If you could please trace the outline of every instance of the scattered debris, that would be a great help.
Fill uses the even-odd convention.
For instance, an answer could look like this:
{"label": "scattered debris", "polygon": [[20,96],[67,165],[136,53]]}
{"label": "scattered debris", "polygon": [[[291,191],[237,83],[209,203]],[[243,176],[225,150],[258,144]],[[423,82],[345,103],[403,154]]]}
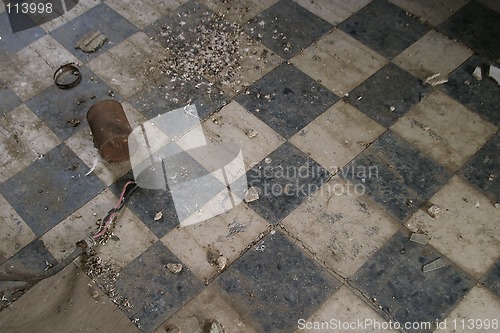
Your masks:
{"label": "scattered debris", "polygon": [[156,213],[154,217],[154,221],[160,221],[158,220],[162,219],[163,215],[161,211],[160,211]]}
{"label": "scattered debris", "polygon": [[119,267],[111,263],[104,262],[92,248],[89,252],[82,255],[82,269],[92,280],[111,300],[115,304],[122,309],[132,307],[127,299],[118,295],[115,290],[114,285],[119,275]]}
{"label": "scattered debris", "polygon": [[91,53],[96,51],[109,39],[99,31],[94,31],[88,33],[81,38],[77,43],[75,47],[76,48],[81,50],[87,53]]}
{"label": "scattered debris", "polygon": [[219,256],[218,260],[217,258],[217,263],[218,271],[222,271],[227,266],[228,260],[227,258],[223,256]]}
{"label": "scattered debris", "polygon": [[255,201],[259,199],[259,194],[260,192],[258,188],[254,187],[251,187],[247,189],[245,193],[244,201],[248,203],[251,202]]}
{"label": "scattered debris", "polygon": [[500,203],[495,203],[494,206],[495,208],[499,209],[500,207]]}
{"label": "scattered debris", "polygon": [[439,269],[445,266],[445,264],[441,257],[427,264],[423,265],[423,272],[425,273]]}
{"label": "scattered debris", "polygon": [[440,72],[435,74],[428,77],[424,80],[424,84],[428,84],[434,87],[441,84],[448,82],[448,78],[443,78],[439,77],[441,76]]}
{"label": "scattered debris", "polygon": [[80,120],[76,119],[71,119],[66,122],[72,126],[72,127],[76,127],[80,125],[81,121],[80,123]]}
{"label": "scattered debris", "polygon": [[176,274],[177,274],[181,272],[183,268],[183,265],[179,263],[169,263],[165,266],[171,273]]}
{"label": "scattered debris", "polygon": [[476,208],[479,208],[480,206],[480,204],[478,200],[475,205]]}
{"label": "scattered debris", "polygon": [[444,211],[440,206],[433,204],[432,206],[428,208],[427,212],[432,218],[437,219],[439,215],[443,213]]}
{"label": "scattered debris", "polygon": [[477,80],[481,81],[482,79],[482,71],[480,67],[478,65],[474,70],[472,74],[473,77]]}
{"label": "scattered debris", "polygon": [[488,178],[489,181],[493,181],[496,177],[496,175],[492,174],[490,174]]}
{"label": "scattered debris", "polygon": [[250,138],[256,137],[258,134],[258,132],[253,129],[248,129],[250,130],[247,130],[245,134]]}
{"label": "scattered debris", "polygon": [[430,239],[430,236],[426,234],[418,233],[412,233],[410,237],[410,241],[423,245],[426,245]]}
{"label": "scattered debris", "polygon": [[225,331],[223,327],[219,322],[214,319],[211,323],[209,333],[225,333]]}
{"label": "scattered debris", "polygon": [[266,157],[264,161],[266,164],[270,164],[272,161],[272,159],[268,157]]}
{"label": "scattered debris", "polygon": [[500,86],[500,68],[496,67],[497,66],[490,65],[489,70],[489,77],[496,81],[498,85],[499,84]]}
{"label": "scattered debris", "polygon": [[[221,85],[237,85],[241,83],[235,74],[241,67],[239,62],[242,57],[239,53],[240,41],[243,36],[243,29],[236,23],[227,21],[223,16],[208,11],[195,14],[200,16],[200,23],[193,27],[183,27],[184,32],[180,32],[176,24],[183,26],[182,21],[178,23],[170,21],[160,27],[159,36],[167,46],[166,51],[169,55],[160,62],[160,70],[169,76],[173,76],[173,80],[181,79],[185,81],[197,80],[203,76],[209,76],[215,78]],[[184,13],[181,15],[189,15],[192,13]],[[211,93],[211,86],[207,91]],[[188,36],[197,36],[195,39]]]}

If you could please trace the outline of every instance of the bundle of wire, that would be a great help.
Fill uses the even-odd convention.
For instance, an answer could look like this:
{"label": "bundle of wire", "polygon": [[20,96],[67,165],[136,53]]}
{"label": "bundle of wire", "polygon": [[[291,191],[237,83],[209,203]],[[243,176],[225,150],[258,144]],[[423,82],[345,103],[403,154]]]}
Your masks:
{"label": "bundle of wire", "polygon": [[[108,211],[105,215],[101,221],[98,231],[92,236],[96,242],[101,236],[103,236],[112,228],[113,224],[117,217],[119,213],[125,206],[125,204],[133,192],[138,186],[134,181],[128,181],[124,186],[122,190],[118,201],[115,207]],[[128,191],[127,190],[128,186],[132,186]]]}

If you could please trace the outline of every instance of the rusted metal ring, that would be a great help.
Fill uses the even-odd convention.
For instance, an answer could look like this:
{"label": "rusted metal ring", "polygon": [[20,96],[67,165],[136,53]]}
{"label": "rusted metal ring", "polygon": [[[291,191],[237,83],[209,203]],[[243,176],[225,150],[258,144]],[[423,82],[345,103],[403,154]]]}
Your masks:
{"label": "rusted metal ring", "polygon": [[[73,87],[80,83],[82,76],[79,70],[74,63],[67,63],[67,64],[60,66],[55,72],[53,78],[56,85],[61,89],[68,89]],[[63,83],[59,82],[59,80],[64,73],[67,73],[70,72],[75,76],[74,80],[68,83]]]}

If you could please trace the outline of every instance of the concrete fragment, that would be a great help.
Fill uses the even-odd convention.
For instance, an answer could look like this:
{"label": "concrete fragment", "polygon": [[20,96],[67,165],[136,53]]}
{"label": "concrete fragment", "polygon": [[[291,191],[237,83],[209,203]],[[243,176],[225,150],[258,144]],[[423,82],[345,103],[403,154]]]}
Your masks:
{"label": "concrete fragment", "polygon": [[499,84],[500,86],[500,68],[496,67],[497,66],[490,65],[489,72],[489,77],[496,81],[498,85]]}
{"label": "concrete fragment", "polygon": [[76,48],[81,50],[87,53],[91,53],[96,51],[109,39],[104,35],[99,32],[101,31],[92,31],[94,32],[90,32],[84,36],[77,42],[76,47]]}
{"label": "concrete fragment", "polygon": [[183,268],[182,264],[178,263],[168,263],[166,266],[166,267],[171,273],[176,274],[180,273],[181,272]]}
{"label": "concrete fragment", "polygon": [[478,65],[474,70],[472,74],[472,75],[475,79],[480,81],[481,79],[482,81],[482,72],[480,67]]}
{"label": "concrete fragment", "polygon": [[428,84],[434,87],[441,84],[448,82],[448,78],[442,78],[440,73],[436,73],[436,74],[430,76],[425,79],[423,83]]}
{"label": "concrete fragment", "polygon": [[245,194],[244,201],[248,203],[259,199],[259,189],[255,187],[250,187],[250,188],[246,190]]}
{"label": "concrete fragment", "polygon": [[222,256],[220,256],[217,260],[217,266],[219,271],[222,271],[226,267],[228,260],[226,257]]}
{"label": "concrete fragment", "polygon": [[445,266],[445,264],[441,257],[423,266],[423,272],[425,273],[436,270]]}
{"label": "concrete fragment", "polygon": [[439,215],[443,213],[445,211],[439,206],[434,204],[430,207],[429,207],[427,211],[429,215],[433,218],[437,219]]}
{"label": "concrete fragment", "polygon": [[154,221],[159,221],[163,216],[161,211],[159,212],[157,212],[154,217]]}
{"label": "concrete fragment", "polygon": [[209,333],[225,333],[225,331],[223,327],[218,321],[214,320],[213,320],[210,325],[210,328]]}
{"label": "concrete fragment", "polygon": [[258,133],[258,132],[253,129],[250,129],[246,131],[246,135],[250,138],[256,137]]}
{"label": "concrete fragment", "polygon": [[429,240],[430,240],[430,236],[426,234],[416,233],[412,233],[410,237],[410,241],[423,245],[426,245]]}

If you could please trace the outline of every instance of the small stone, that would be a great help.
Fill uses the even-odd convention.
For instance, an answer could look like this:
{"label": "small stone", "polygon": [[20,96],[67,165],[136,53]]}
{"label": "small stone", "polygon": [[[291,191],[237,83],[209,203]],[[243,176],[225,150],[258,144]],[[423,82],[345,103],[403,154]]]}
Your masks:
{"label": "small stone", "polygon": [[439,206],[434,204],[430,207],[429,207],[427,211],[429,215],[433,218],[437,219],[439,215],[443,213],[445,211]]}
{"label": "small stone", "polygon": [[246,135],[250,138],[256,137],[258,133],[258,132],[253,129],[248,129],[250,130],[246,131]]}
{"label": "small stone", "polygon": [[162,212],[160,211],[161,212],[157,212],[154,217],[154,221],[159,221],[163,216]]}
{"label": "small stone", "polygon": [[441,257],[423,266],[423,272],[425,273],[436,270],[445,266],[445,264]]}
{"label": "small stone", "polygon": [[245,194],[244,201],[248,203],[251,202],[255,201],[259,199],[259,189],[255,187],[250,187],[250,188],[246,190]]}
{"label": "small stone", "polygon": [[479,66],[475,68],[472,74],[473,77],[477,80],[481,81],[482,79],[482,72],[480,67]]}
{"label": "small stone", "polygon": [[272,159],[268,157],[266,157],[264,161],[266,164],[270,164],[272,161]]}
{"label": "small stone", "polygon": [[219,258],[217,260],[217,267],[219,271],[222,271],[226,267],[228,260],[227,258],[223,256],[219,256]]}
{"label": "small stone", "polygon": [[213,320],[210,325],[210,328],[209,333],[225,333],[225,329],[224,331],[223,327],[218,321],[214,320]]}
{"label": "small stone", "polygon": [[495,203],[494,206],[495,208],[499,209],[500,207],[500,203]]}
{"label": "small stone", "polygon": [[480,203],[478,202],[476,202],[475,207],[478,208],[480,207]]}
{"label": "small stone", "polygon": [[393,106],[392,106],[389,108],[391,112],[393,112],[397,109]]}
{"label": "small stone", "polygon": [[171,273],[176,274],[180,273],[181,272],[183,268],[182,264],[178,263],[168,263],[166,266],[166,267]]}

